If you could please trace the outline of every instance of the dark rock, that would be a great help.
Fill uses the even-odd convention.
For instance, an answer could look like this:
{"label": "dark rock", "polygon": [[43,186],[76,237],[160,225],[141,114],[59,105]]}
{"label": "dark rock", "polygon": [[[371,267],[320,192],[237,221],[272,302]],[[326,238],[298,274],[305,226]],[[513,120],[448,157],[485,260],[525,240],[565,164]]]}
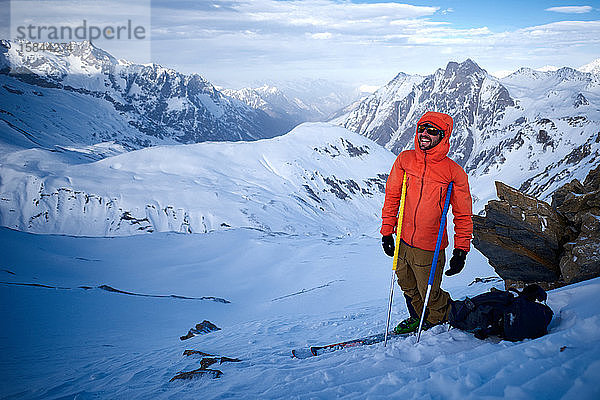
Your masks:
{"label": "dark rock", "polygon": [[186,335],[180,337],[180,340],[186,340],[197,335],[205,334],[220,330],[222,329],[207,320],[205,320],[197,325],[193,328],[190,329]]}
{"label": "dark rock", "polygon": [[560,268],[562,276],[565,282],[570,283],[578,282],[600,276],[600,213],[595,214],[589,211],[580,216],[581,222],[581,228],[580,235],[572,242],[565,244],[565,253],[560,260]]}
{"label": "dark rock", "polygon": [[477,277],[467,286],[471,286],[475,284],[481,283],[485,283],[502,282],[502,279],[494,276],[495,277],[489,277],[481,278]]}
{"label": "dark rock", "polygon": [[571,235],[569,240],[564,246],[564,253],[560,260],[560,268],[563,279],[568,283],[576,282],[600,276],[600,165],[589,173],[582,185],[575,180],[565,186],[572,185],[576,186],[577,190],[567,194],[562,202],[557,206],[557,210],[567,218],[570,224]]}
{"label": "dark rock", "polygon": [[575,108],[577,108],[581,106],[589,105],[589,101],[586,98],[582,93],[578,93],[576,96],[573,104]]}
{"label": "dark rock", "polygon": [[220,377],[223,373],[222,371],[210,369],[208,367],[217,363],[222,364],[226,362],[241,362],[242,360],[235,358],[214,356],[204,352],[196,350],[185,350],[183,355],[188,356],[201,356],[200,364],[200,368],[192,371],[182,372],[179,373],[170,380],[170,382],[179,379],[192,379],[197,377],[206,376],[215,379]]}
{"label": "dark rock", "polygon": [[551,206],[500,182],[495,182],[499,200],[489,201],[485,208],[486,213],[485,217],[473,216],[474,228],[474,246],[485,255],[498,274],[504,279],[506,286],[514,286],[521,287],[528,283],[544,283],[544,288],[549,289],[600,276],[600,165],[588,174],[583,184],[576,179],[558,189],[553,195]]}
{"label": "dark rock", "polygon": [[552,199],[551,206],[556,209],[562,205],[565,201],[567,197],[571,197],[577,194],[583,194],[585,190],[582,184],[576,179],[566,184],[554,192]]}
{"label": "dark rock", "polygon": [[196,350],[186,349],[188,350],[184,350],[183,355],[188,356],[192,356],[192,355],[196,356],[200,356],[202,357],[206,356],[211,357],[215,355],[211,354]]}
{"label": "dark rock", "polygon": [[528,282],[551,281],[555,280],[559,277],[560,271],[558,265],[562,232],[559,215],[546,203],[524,194],[500,182],[496,182],[496,188],[500,201],[490,201],[485,208],[487,217],[473,216],[474,228],[474,246],[484,254],[500,276],[504,279]]}
{"label": "dark rock", "polygon": [[180,340],[186,340],[195,336],[190,329],[186,335],[182,336],[180,336]]}
{"label": "dark rock", "polygon": [[600,166],[597,166],[596,168],[590,171],[584,181],[584,185],[587,189],[588,191],[592,191],[600,189]]}
{"label": "dark rock", "polygon": [[223,372],[219,370],[207,369],[201,367],[201,368],[191,371],[185,372],[181,372],[176,375],[172,378],[171,378],[169,382],[174,382],[172,381],[180,379],[182,380],[187,379],[187,380],[192,379],[199,377],[208,377],[214,379],[218,378],[222,376]]}

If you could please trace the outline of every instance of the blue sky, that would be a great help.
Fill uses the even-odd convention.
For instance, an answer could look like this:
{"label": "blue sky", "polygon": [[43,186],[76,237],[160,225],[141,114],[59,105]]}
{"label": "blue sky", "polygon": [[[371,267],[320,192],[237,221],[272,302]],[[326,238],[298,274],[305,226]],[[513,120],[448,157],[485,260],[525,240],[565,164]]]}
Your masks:
{"label": "blue sky", "polygon": [[[600,4],[593,1],[582,2],[572,1],[525,0],[521,1],[497,1],[452,0],[445,1],[414,3],[421,5],[435,5],[443,9],[452,9],[453,11],[444,15],[443,20],[449,22],[458,28],[463,28],[477,26],[486,26],[490,29],[498,32],[562,21],[576,17],[575,20],[591,21],[600,19]],[[568,6],[588,6],[593,10],[581,13],[546,11],[544,10],[555,7],[566,7]]]}
{"label": "blue sky", "polygon": [[[107,4],[105,16],[109,20],[116,9],[125,14],[129,3],[149,3],[151,18],[151,61],[188,73],[197,72],[216,84],[233,87],[250,85],[261,81],[303,78],[319,78],[343,81],[356,85],[364,84],[383,85],[399,72],[429,74],[451,61],[462,61],[469,57],[491,73],[514,70],[522,66],[538,68],[546,65],[579,67],[600,57],[600,4],[596,1],[497,1],[451,0],[404,2],[387,1],[285,0],[132,0],[125,2],[114,0],[99,0]],[[139,62],[147,62],[137,46],[115,47],[114,43],[99,43],[117,56]],[[91,18],[89,5],[99,1],[52,0],[63,10],[79,11]],[[92,12],[97,19],[98,6]]]}

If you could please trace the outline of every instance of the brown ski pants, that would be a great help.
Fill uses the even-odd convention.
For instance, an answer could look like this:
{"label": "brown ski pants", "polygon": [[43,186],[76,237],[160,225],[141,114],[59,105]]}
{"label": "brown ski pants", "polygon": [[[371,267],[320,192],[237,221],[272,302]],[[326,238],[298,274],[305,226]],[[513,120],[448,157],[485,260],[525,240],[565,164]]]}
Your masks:
{"label": "brown ski pants", "polygon": [[[434,252],[412,247],[402,241],[400,244],[396,274],[398,283],[405,295],[409,297],[414,308],[420,317],[422,314]],[[450,297],[448,293],[440,288],[443,270],[445,263],[445,252],[441,250],[439,256],[435,276],[430,295],[427,308],[426,320],[432,324],[438,324],[446,321]]]}

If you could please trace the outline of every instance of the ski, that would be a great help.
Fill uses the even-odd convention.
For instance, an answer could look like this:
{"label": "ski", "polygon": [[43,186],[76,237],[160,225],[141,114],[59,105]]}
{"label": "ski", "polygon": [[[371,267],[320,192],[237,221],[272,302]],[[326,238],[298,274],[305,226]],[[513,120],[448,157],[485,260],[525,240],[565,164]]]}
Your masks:
{"label": "ski", "polygon": [[[347,348],[376,344],[384,341],[385,337],[385,333],[381,333],[360,338],[342,342],[319,346],[312,346],[308,348],[292,349],[292,358],[304,359],[334,351]],[[388,333],[388,338],[407,337],[415,333],[400,334],[396,334],[393,332]]]}

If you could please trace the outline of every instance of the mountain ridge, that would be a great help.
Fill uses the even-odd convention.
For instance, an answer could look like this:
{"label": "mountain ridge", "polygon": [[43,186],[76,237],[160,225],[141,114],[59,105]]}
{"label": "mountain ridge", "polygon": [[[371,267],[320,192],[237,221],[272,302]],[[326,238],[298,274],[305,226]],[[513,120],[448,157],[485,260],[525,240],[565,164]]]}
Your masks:
{"label": "mountain ridge", "polygon": [[377,231],[387,172],[394,160],[394,155],[363,137],[339,127],[321,123],[305,123],[283,136],[251,142],[215,142],[151,147],[116,155],[96,161],[73,159],[74,155],[33,148],[0,156],[0,224],[18,230],[40,233],[59,233],[80,236],[117,236],[164,231],[191,233],[245,227],[268,232],[281,232],[289,234],[311,234],[342,235]]}
{"label": "mountain ridge", "polygon": [[[451,115],[455,119],[449,156],[465,168],[473,183],[493,187],[493,180],[500,180],[545,200],[570,177],[584,178],[587,171],[600,163],[600,148],[596,133],[600,132],[600,78],[596,75],[566,67],[544,72],[524,67],[501,80],[492,76],[470,59],[461,63],[453,62],[425,77],[400,73],[386,85],[332,121],[377,142],[397,154],[401,151],[412,147],[417,119],[426,111],[440,111]],[[474,208],[479,211],[483,208],[483,203],[476,198]],[[404,82],[414,80],[404,87],[396,87],[399,79]],[[491,192],[484,197],[491,198]]]}
{"label": "mountain ridge", "polygon": [[[28,52],[20,50],[19,41],[4,41],[0,42],[0,75],[2,86],[6,91],[6,99],[1,105],[9,125],[4,127],[7,136],[18,137],[19,129],[28,131],[32,129],[27,120],[27,114],[52,115],[52,105],[41,103],[37,105],[40,109],[31,108],[24,110],[10,106],[19,101],[20,92],[33,93],[37,96],[57,96],[61,93],[67,102],[74,97],[72,108],[77,108],[77,103],[101,102],[103,108],[112,108],[114,123],[125,127],[115,137],[98,128],[77,139],[84,141],[79,144],[94,144],[101,140],[114,140],[133,149],[159,144],[194,143],[210,140],[252,140],[277,136],[289,131],[290,122],[271,117],[261,110],[252,108],[221,93],[213,85],[198,74],[184,75],[174,70],[154,64],[136,64],[117,60],[108,53],[88,42],[72,42],[69,49],[60,49],[55,52],[50,51]],[[59,144],[74,142],[67,133],[56,131],[54,135]],[[44,130],[37,128],[30,135],[44,137]],[[89,124],[95,126],[102,123],[89,115]]]}

